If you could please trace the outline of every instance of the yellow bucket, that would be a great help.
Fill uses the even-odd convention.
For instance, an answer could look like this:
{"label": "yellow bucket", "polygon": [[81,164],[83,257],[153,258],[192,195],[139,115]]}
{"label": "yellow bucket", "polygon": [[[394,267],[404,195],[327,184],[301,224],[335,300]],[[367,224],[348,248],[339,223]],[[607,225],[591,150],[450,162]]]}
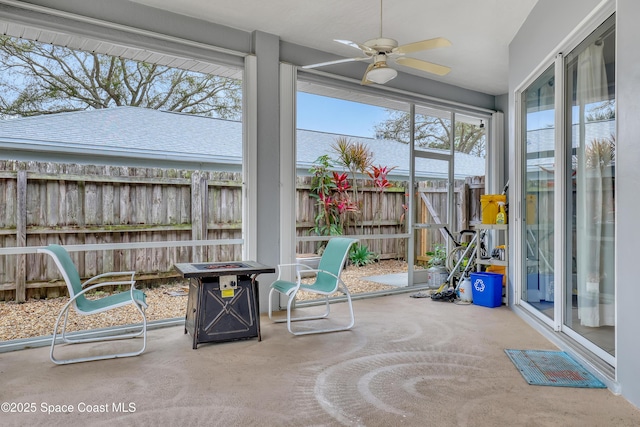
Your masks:
{"label": "yellow bucket", "polygon": [[486,195],[480,195],[482,218],[482,224],[496,224],[496,217],[498,213],[498,202],[506,203],[506,195],[498,194],[490,194]]}
{"label": "yellow bucket", "polygon": [[504,288],[506,285],[507,274],[506,273],[506,267],[504,266],[491,265],[486,268],[487,273],[488,272],[498,273],[503,275],[503,279],[502,284]]}

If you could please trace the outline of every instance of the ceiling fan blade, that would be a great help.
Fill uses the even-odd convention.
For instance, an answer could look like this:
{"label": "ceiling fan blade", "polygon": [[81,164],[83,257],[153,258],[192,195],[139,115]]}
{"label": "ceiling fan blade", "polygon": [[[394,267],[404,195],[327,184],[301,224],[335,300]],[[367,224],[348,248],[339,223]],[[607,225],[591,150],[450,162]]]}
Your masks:
{"label": "ceiling fan blade", "polygon": [[369,65],[366,70],[361,81],[361,85],[363,85],[372,84],[373,82],[367,79],[367,76],[370,70],[373,69],[374,65],[373,63]]}
{"label": "ceiling fan blade", "polygon": [[373,55],[374,55],[378,52],[376,50],[368,46],[356,43],[352,41],[346,40],[344,40],[334,39],[334,41],[363,51],[363,53]]}
{"label": "ceiling fan blade", "polygon": [[424,61],[409,57],[400,57],[395,60],[395,62],[401,65],[409,67],[428,72],[434,74],[438,75],[443,76],[449,73],[452,70],[448,67]]}
{"label": "ceiling fan blade", "polygon": [[403,54],[432,49],[436,48],[445,47],[451,46],[451,42],[445,38],[440,37],[436,38],[407,44],[399,46],[392,50],[392,53],[396,53]]}
{"label": "ceiling fan blade", "polygon": [[357,58],[347,58],[338,60],[330,61],[319,63],[307,65],[302,66],[301,68],[306,69],[316,68],[331,65],[349,62],[359,61],[366,60],[370,60],[370,58],[366,57],[359,57]]}

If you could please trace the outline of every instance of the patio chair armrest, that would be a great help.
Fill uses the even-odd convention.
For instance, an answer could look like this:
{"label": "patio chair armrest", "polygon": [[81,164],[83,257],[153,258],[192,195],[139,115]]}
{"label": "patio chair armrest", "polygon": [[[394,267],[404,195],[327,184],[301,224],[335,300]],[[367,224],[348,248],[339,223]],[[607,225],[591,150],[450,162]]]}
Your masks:
{"label": "patio chair armrest", "polygon": [[339,281],[341,281],[340,277],[331,272],[324,270],[319,269],[315,269],[311,271],[318,273],[321,272],[329,275],[333,277]]}
{"label": "patio chair armrest", "polygon": [[[106,286],[121,285],[130,285],[129,291],[123,291],[129,293],[132,301],[140,301],[135,299],[134,291],[138,289],[135,288],[135,281],[112,281],[110,282],[103,282],[95,284],[83,289],[72,297],[65,306],[65,308],[67,307],[80,296],[85,294],[90,291],[96,289]],[[147,305],[146,301],[142,301],[142,304],[146,309]]]}
{"label": "patio chair armrest", "polygon": [[135,287],[135,281],[111,281],[107,282],[103,282],[92,285],[82,289],[83,290],[74,295],[73,299],[77,298],[77,296],[87,293],[89,291],[103,287],[108,286],[114,286],[129,285],[131,292]]}
{"label": "patio chair armrest", "polygon": [[300,263],[287,263],[283,264],[278,264],[278,268],[282,267],[291,266],[302,266],[306,268],[310,268],[308,265]]}
{"label": "patio chair armrest", "polygon": [[[306,271],[304,272],[313,271],[313,269],[306,264],[296,263],[284,263],[286,264],[281,264],[277,265],[278,275],[276,280],[280,280],[282,272],[281,266],[282,267],[303,267],[302,269]],[[296,268],[296,274],[298,283],[300,283],[301,279],[300,270],[299,268]]]}
{"label": "patio chair armrest", "polygon": [[113,284],[127,284],[135,282],[134,278],[136,271],[123,271],[121,272],[111,272],[103,273],[93,277],[82,283],[83,288],[88,285],[99,279],[107,277],[122,276],[130,276],[130,279],[123,281],[118,281],[118,283],[110,283]]}

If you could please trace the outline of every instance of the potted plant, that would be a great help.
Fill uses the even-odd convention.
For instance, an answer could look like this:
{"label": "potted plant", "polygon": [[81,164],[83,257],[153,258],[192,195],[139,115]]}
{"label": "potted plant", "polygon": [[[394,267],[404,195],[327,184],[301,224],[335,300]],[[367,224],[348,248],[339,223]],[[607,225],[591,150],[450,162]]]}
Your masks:
{"label": "potted plant", "polygon": [[426,252],[426,255],[431,258],[427,261],[429,267],[445,266],[445,263],[447,254],[446,253],[446,246],[443,244],[437,243],[433,245],[433,250]]}
{"label": "potted plant", "polygon": [[446,250],[446,246],[443,244],[437,243],[433,245],[433,250],[425,253],[430,257],[427,263],[429,267],[427,271],[428,284],[430,288],[438,288],[448,279],[448,272],[445,265],[447,255]]}

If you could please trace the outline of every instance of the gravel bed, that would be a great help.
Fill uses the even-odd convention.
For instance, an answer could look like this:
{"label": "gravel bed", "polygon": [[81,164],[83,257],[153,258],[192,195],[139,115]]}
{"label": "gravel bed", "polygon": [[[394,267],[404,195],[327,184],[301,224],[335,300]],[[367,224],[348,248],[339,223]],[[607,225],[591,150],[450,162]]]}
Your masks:
{"label": "gravel bed", "polygon": [[[31,300],[20,304],[13,302],[0,302],[0,341],[51,335],[56,318],[61,309],[68,301],[67,297],[53,299]],[[181,317],[185,317],[187,298],[187,288],[184,281],[176,281],[175,283],[144,289],[149,306],[146,312],[148,321]],[[365,280],[361,277],[373,276],[407,271],[407,265],[405,261],[387,260],[361,267],[350,266],[343,270],[342,277],[352,294],[364,293],[394,288],[394,287]],[[141,316],[132,305],[90,316],[78,316],[74,310],[70,311],[67,331],[93,329],[125,324],[141,322]],[[310,299],[315,296],[300,292],[298,296],[300,300]]]}

